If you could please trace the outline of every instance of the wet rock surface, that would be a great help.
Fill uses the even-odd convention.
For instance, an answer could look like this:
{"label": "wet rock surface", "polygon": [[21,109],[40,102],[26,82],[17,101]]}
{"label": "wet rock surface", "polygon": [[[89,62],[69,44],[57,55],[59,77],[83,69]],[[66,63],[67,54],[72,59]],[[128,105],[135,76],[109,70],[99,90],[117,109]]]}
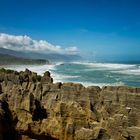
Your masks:
{"label": "wet rock surface", "polygon": [[91,86],[86,88],[81,84],[67,83],[53,83],[53,79],[51,77],[49,72],[45,72],[44,76],[40,76],[35,73],[28,70],[27,69],[23,72],[18,72],[10,70],[1,69],[0,72],[0,140],[9,140],[9,138],[13,140],[29,140],[33,139],[42,140],[84,140],[140,140],[140,88],[123,86],[108,86],[101,88],[95,86]]}

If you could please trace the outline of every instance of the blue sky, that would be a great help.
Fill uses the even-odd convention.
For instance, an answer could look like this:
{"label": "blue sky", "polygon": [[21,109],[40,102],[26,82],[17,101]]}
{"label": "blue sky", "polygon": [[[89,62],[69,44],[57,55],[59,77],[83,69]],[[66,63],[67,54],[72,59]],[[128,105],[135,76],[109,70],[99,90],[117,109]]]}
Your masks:
{"label": "blue sky", "polygon": [[140,0],[0,0],[0,32],[13,35],[27,35],[34,39],[39,40],[46,40],[51,43],[55,45],[59,45],[63,47],[69,47],[74,46],[78,47],[81,53],[91,55],[95,54],[95,57],[101,59],[140,60]]}

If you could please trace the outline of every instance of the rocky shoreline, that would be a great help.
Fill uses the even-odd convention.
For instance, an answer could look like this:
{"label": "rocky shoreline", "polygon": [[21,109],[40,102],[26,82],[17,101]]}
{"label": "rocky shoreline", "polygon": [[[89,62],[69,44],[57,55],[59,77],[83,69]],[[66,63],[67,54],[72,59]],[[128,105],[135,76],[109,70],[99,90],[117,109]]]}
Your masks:
{"label": "rocky shoreline", "polygon": [[1,69],[0,72],[0,140],[29,140],[33,139],[42,140],[140,140],[140,87],[114,86],[106,86],[102,88],[95,86],[91,86],[87,88],[80,84],[68,83],[53,83],[53,79],[51,77],[49,72],[45,72],[44,76],[40,76],[35,73],[28,70],[27,69],[23,72],[18,72],[10,70]]}

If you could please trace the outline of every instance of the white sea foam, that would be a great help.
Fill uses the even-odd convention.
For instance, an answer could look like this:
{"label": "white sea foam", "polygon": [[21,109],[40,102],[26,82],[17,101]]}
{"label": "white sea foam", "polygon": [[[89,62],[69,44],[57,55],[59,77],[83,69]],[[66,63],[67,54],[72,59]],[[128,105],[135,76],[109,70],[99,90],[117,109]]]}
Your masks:
{"label": "white sea foam", "polygon": [[92,63],[78,62],[73,62],[73,64],[76,64],[85,65],[91,68],[97,68],[101,69],[99,68],[104,69],[109,69],[107,70],[111,69],[109,70],[114,69],[122,69],[135,68],[136,66],[137,65],[124,64],[110,63]]}
{"label": "white sea foam", "polygon": [[115,71],[111,71],[114,73],[118,73],[130,75],[140,75],[140,69],[130,69],[128,70],[123,70]]}
{"label": "white sea foam", "polygon": [[[8,69],[11,69],[19,71],[24,71],[26,68],[34,72],[36,72],[40,75],[43,75],[45,71],[50,71],[51,73],[52,78],[54,79],[54,83],[59,82],[72,82],[80,83],[87,87],[88,86],[100,86],[100,87],[108,85],[108,86],[111,85],[115,86],[124,85],[123,81],[124,76],[128,76],[125,74],[132,75],[132,81],[136,79],[133,78],[133,75],[140,75],[140,66],[133,64],[135,65],[121,64],[102,63],[86,63],[78,62],[68,63],[71,64],[75,64],[84,65],[82,69],[77,69],[71,65],[73,72],[76,74],[76,71],[78,71],[78,75],[73,75],[69,74],[67,70],[63,69],[63,67],[57,67],[60,65],[64,64],[65,67],[65,63],[61,62],[58,63],[42,65],[23,65],[7,66]],[[107,83],[110,81],[104,80],[107,78],[101,77],[99,75],[99,79],[96,80],[96,77],[94,80],[94,74],[93,76],[93,80],[92,77],[86,77],[84,80],[84,76],[82,74],[86,75],[89,72],[93,70],[100,70],[101,73],[105,71],[104,70],[112,73],[111,75],[109,74],[105,76],[108,78],[109,78],[113,79],[114,83]],[[123,74],[123,76],[119,77],[117,76],[116,78],[115,73]],[[96,83],[94,82],[99,81]],[[96,74],[96,73],[97,72],[93,73]],[[127,83],[127,81],[124,82]],[[87,82],[90,81],[92,82]],[[83,73],[80,73],[81,72]],[[78,79],[78,82],[77,81]]]}
{"label": "white sea foam", "polygon": [[77,82],[75,83],[80,83],[84,85],[85,87],[92,86],[97,86],[101,87],[106,86],[121,86],[126,84],[124,83],[120,81],[121,82],[111,83],[99,83],[85,82]]}
{"label": "white sea foam", "polygon": [[91,86],[97,86],[102,87],[106,85],[106,86],[111,84],[105,83],[98,83],[86,82],[77,82],[82,84],[86,87]]}
{"label": "white sea foam", "polygon": [[55,65],[50,65],[46,64],[48,65],[20,65],[8,66],[5,68],[19,71],[24,71],[26,68],[30,70],[39,74],[39,75],[43,75],[45,71],[48,71],[55,70]]}
{"label": "white sea foam", "polygon": [[53,71],[52,76],[53,78],[55,83],[58,82],[73,82],[69,79],[75,78],[79,78],[81,76],[76,76],[66,75],[55,73]]}
{"label": "white sea foam", "polygon": [[14,70],[19,71],[24,71],[26,68],[30,70],[31,71],[38,73],[39,75],[43,75],[45,72],[46,71],[50,71],[51,73],[52,78],[53,76],[54,82],[67,82],[67,79],[76,78],[80,77],[78,76],[74,76],[62,74],[58,74],[56,68],[56,66],[63,64],[63,63],[60,62],[60,63],[51,64],[47,65],[49,64],[43,65],[20,65],[8,66],[5,68]]}

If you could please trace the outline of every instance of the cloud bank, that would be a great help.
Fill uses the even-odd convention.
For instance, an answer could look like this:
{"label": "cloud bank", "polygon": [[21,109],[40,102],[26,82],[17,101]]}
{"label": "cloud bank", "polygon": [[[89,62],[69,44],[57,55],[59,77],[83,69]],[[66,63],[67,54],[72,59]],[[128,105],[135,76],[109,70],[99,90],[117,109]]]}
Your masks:
{"label": "cloud bank", "polygon": [[26,36],[18,36],[12,35],[1,33],[0,34],[0,47],[2,47],[8,49],[20,51],[31,51],[36,52],[51,53],[68,54],[77,54],[78,52],[78,48],[74,46],[75,47],[72,47],[64,48],[58,45],[55,45],[57,46],[51,44],[45,40],[34,40],[28,36],[24,35]]}

